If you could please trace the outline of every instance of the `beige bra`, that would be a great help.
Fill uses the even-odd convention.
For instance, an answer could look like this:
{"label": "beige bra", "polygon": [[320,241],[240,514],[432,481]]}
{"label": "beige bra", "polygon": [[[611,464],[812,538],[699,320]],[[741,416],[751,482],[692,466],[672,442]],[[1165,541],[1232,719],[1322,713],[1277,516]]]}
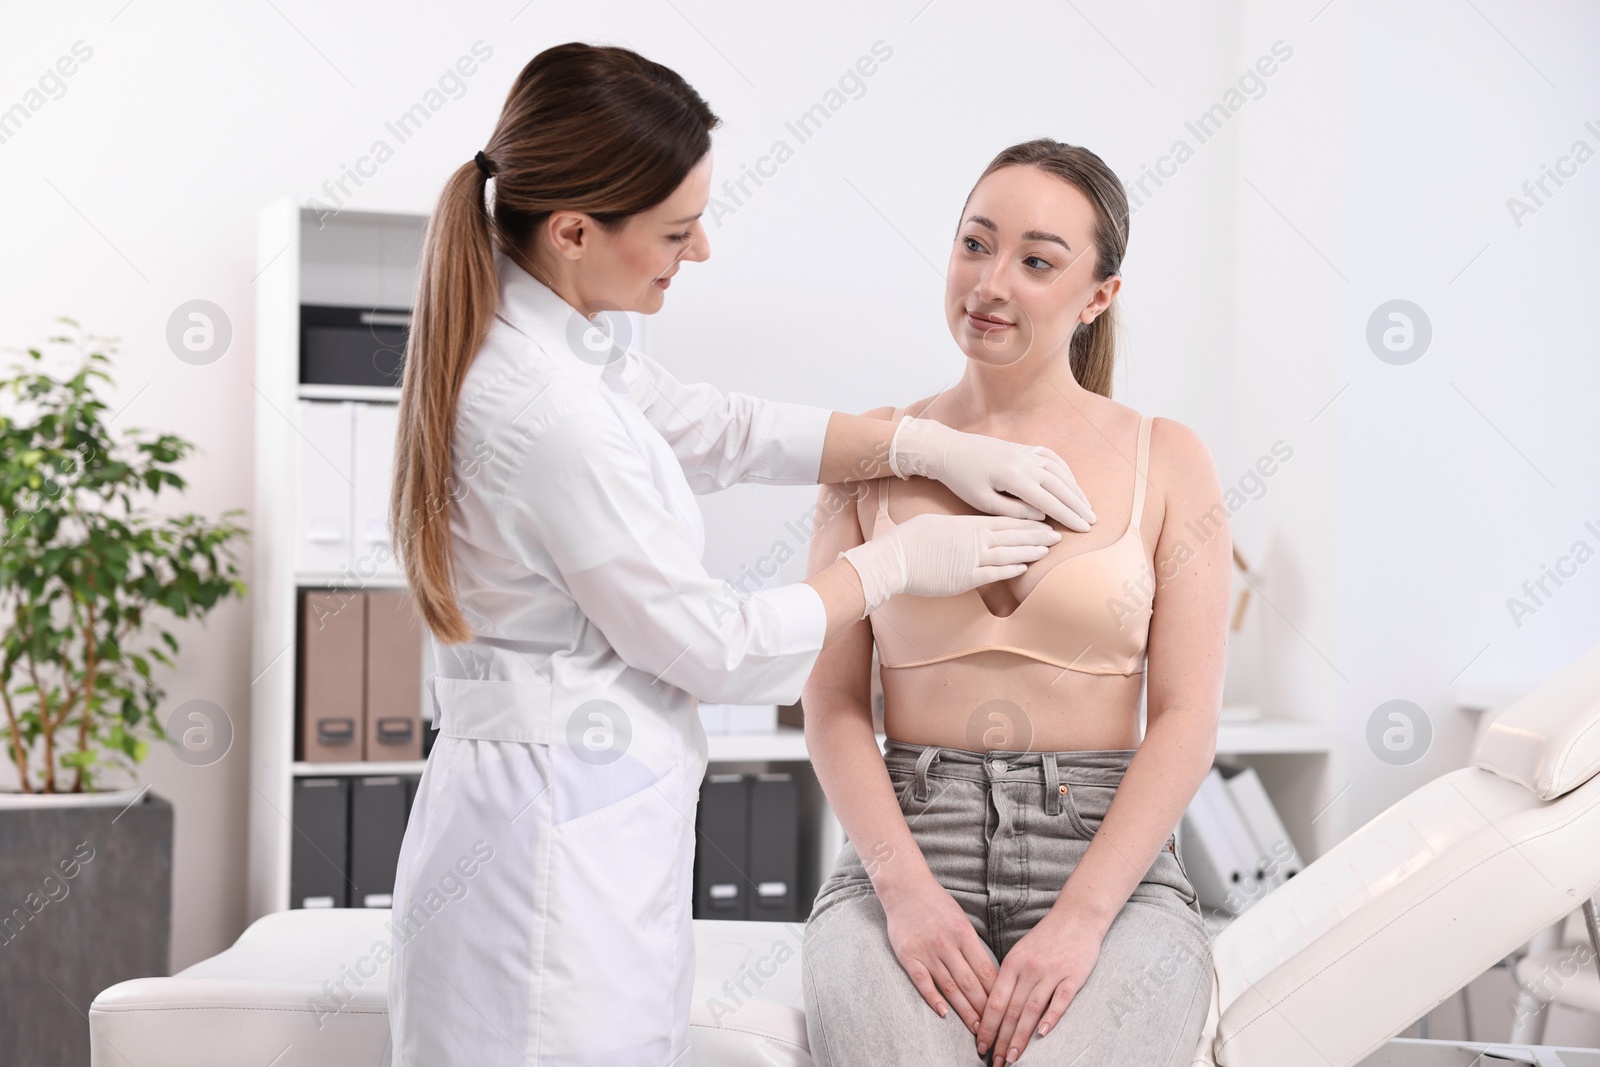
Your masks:
{"label": "beige bra", "polygon": [[[1145,497],[1151,419],[1144,415],[1139,425],[1132,513],[1127,530],[1117,542],[1084,553],[1066,554],[1074,535],[1069,530],[1047,555],[1029,566],[1047,565],[1048,571],[1009,616],[994,616],[976,588],[955,596],[934,598],[903,594],[890,597],[870,617],[881,665],[889,668],[921,666],[989,650],[1002,650],[1083,673],[1129,675],[1143,672],[1153,592],[1150,563],[1139,531]],[[889,486],[894,477],[878,480],[879,504],[871,534],[895,524],[889,515]],[[893,414],[898,423],[903,408]]]}

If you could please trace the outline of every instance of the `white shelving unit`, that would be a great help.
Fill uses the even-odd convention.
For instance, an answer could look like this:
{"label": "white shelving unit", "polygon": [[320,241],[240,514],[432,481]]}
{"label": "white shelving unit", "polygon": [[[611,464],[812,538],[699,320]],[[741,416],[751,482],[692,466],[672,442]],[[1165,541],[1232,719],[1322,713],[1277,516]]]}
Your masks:
{"label": "white shelving unit", "polygon": [[[247,906],[250,918],[289,907],[293,782],[296,776],[411,774],[420,772],[420,762],[303,763],[295,761],[297,592],[302,588],[363,590],[403,588],[404,581],[388,554],[371,551],[386,542],[387,467],[398,388],[304,385],[299,382],[300,304],[305,303],[362,307],[407,307],[412,301],[425,215],[342,212],[318,224],[317,213],[285,197],[262,208],[258,216],[257,329],[255,359],[256,418],[251,739]],[[349,514],[330,518],[331,529],[316,539],[303,536],[308,517],[297,513],[300,481],[309,476],[351,483]],[[348,417],[342,428],[350,443],[344,450],[319,448],[318,432]]]}
{"label": "white shelving unit", "polygon": [[[318,213],[286,198],[263,207],[258,220],[256,387],[256,485],[254,542],[251,748],[247,904],[250,918],[289,908],[293,782],[299,776],[420,775],[423,761],[320,763],[295,760],[297,591],[302,588],[375,589],[404,587],[398,571],[359,566],[388,492],[356,492],[350,516],[346,547],[321,543],[311,554],[304,549],[306,516],[297,515],[298,486],[315,443],[315,420],[343,403],[381,428],[384,409],[398,402],[398,388],[299,384],[299,308],[302,303],[406,308],[411,302],[426,216],[344,211],[318,224]],[[1251,723],[1224,723],[1219,732],[1218,760],[1255,767],[1307,863],[1332,845],[1333,819],[1321,819],[1332,798],[1338,738],[1334,730],[1310,724],[1270,719]],[[845,841],[814,776],[801,729],[782,726],[770,734],[708,734],[710,764],[715,771],[789,771],[798,781],[802,810],[800,895],[810,901]],[[356,476],[364,455],[382,450],[361,438],[358,426],[346,474]],[[319,416],[307,418],[306,402],[319,402]]]}

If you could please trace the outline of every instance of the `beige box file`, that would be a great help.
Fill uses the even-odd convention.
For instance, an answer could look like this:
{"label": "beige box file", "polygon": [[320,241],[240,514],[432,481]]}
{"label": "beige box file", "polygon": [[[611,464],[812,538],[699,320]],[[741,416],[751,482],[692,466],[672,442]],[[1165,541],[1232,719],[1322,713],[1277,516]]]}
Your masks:
{"label": "beige box file", "polygon": [[356,761],[362,758],[364,723],[364,691],[365,597],[361,592],[305,590],[301,593],[299,703],[300,759],[310,762]]}
{"label": "beige box file", "polygon": [[422,758],[422,625],[408,590],[374,590],[367,593],[366,624],[366,695],[365,758],[369,760],[416,760]]}

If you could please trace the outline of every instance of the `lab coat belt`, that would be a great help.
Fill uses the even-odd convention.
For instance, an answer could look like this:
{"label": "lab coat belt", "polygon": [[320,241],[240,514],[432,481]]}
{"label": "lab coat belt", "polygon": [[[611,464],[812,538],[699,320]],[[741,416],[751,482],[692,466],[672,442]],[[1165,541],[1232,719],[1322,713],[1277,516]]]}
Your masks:
{"label": "lab coat belt", "polygon": [[451,737],[526,743],[548,744],[551,736],[552,687],[550,682],[537,678],[522,680],[493,680],[448,678],[435,675],[430,680],[436,720],[442,735]]}

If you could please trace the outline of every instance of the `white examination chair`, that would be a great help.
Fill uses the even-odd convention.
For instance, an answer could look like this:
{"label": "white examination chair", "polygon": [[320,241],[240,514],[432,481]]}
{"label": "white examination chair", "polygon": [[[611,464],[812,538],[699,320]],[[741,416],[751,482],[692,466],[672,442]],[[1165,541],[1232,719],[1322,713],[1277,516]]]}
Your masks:
{"label": "white examination chair", "polygon": [[1599,645],[1545,684],[1495,717],[1472,755],[1474,766],[1446,774],[1398,801],[1229,924],[1213,942],[1217,981],[1213,1020],[1195,1056],[1198,1064],[1240,1067],[1297,1064],[1337,1067],[1353,1066],[1480,973],[1593,897],[1600,880],[1600,651]]}
{"label": "white examination chair", "polygon": [[[1474,1057],[1447,1043],[1389,1040],[1463,985],[1590,900],[1600,885],[1600,658],[1599,647],[1494,719],[1474,751],[1474,766],[1442,776],[1395,803],[1228,925],[1215,939],[1216,981],[1207,1029],[1193,1058],[1198,1067],[1423,1067],[1492,1062],[1571,1066],[1600,1062],[1550,1050]],[[123,982],[100,993],[91,1007],[92,1067],[212,1067],[224,1063],[271,1063],[276,1067],[378,1065],[386,1036],[386,967],[365,962],[385,932],[386,909],[277,912],[254,923],[230,949],[175,976]],[[694,1067],[811,1067],[800,992],[801,927],[789,924],[697,921],[697,978],[691,1020]],[[350,996],[337,1013],[314,1004],[343,975]]]}

